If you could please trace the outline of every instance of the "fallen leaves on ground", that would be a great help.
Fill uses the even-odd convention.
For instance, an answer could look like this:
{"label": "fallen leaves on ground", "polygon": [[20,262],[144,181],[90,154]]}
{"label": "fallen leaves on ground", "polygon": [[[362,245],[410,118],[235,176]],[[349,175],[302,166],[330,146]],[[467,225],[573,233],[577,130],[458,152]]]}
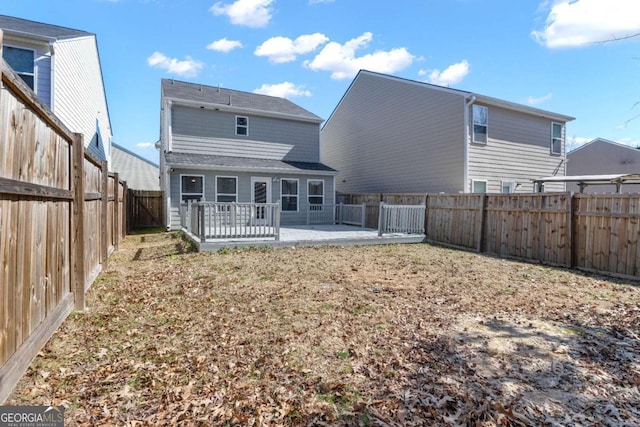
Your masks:
{"label": "fallen leaves on ground", "polygon": [[333,247],[271,250],[262,248],[216,253],[191,253],[176,233],[129,236],[89,292],[87,312],[72,314],[36,358],[8,404],[65,404],[67,425],[243,425],[480,426],[640,425],[640,289],[637,284],[538,265],[500,259],[423,244],[355,247]]}

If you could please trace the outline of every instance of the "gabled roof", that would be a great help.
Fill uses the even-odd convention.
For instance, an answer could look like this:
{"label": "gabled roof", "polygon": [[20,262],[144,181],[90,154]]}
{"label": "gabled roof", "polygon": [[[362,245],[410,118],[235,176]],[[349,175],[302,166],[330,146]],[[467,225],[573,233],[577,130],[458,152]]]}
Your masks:
{"label": "gabled roof", "polygon": [[94,35],[94,34],[79,30],[23,19],[4,15],[0,15],[0,29],[6,32],[14,34],[56,40],[61,39],[81,37]]}
{"label": "gabled roof", "polygon": [[417,87],[427,88],[442,91],[461,96],[467,99],[474,97],[476,101],[484,105],[494,106],[546,118],[560,122],[566,123],[575,119],[574,117],[560,114],[512,102],[475,93],[451,88],[420,81],[408,79],[366,70],[360,70],[339,102],[326,122],[325,127],[331,119],[331,118],[360,76],[367,75],[414,85]]}
{"label": "gabled roof", "polygon": [[179,81],[171,79],[162,79],[162,97],[170,99],[179,103],[183,103],[202,106],[204,108],[218,108],[222,110],[252,112],[256,114],[273,115],[321,123],[323,119],[287,99],[218,87]]}
{"label": "gabled roof", "polygon": [[582,145],[567,153],[569,155],[574,153],[593,144],[598,143],[602,143],[609,144],[613,146],[626,149],[631,150],[636,153],[640,153],[640,151],[638,148],[602,138],[596,138]]}

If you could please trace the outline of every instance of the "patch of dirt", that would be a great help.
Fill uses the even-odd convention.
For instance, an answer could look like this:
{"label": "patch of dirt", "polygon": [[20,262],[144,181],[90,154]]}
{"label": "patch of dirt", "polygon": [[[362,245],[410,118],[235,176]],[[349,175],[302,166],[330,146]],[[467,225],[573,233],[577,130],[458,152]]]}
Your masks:
{"label": "patch of dirt", "polygon": [[189,253],[189,247],[175,233],[129,236],[89,292],[87,312],[72,314],[39,355],[8,404],[65,404],[67,425],[403,425],[482,426],[567,425],[640,426],[640,289],[637,284],[532,264],[510,261],[428,245],[405,245],[267,250],[263,248],[207,254]]}

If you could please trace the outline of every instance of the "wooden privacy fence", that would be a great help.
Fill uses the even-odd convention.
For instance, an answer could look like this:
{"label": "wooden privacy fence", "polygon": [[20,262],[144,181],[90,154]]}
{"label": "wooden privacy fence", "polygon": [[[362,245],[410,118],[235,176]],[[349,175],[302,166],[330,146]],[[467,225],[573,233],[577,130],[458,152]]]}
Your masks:
{"label": "wooden privacy fence", "polygon": [[129,189],[127,193],[127,224],[130,231],[135,228],[161,227],[165,225],[164,216],[163,191],[156,191],[134,190]]}
{"label": "wooden privacy fence", "polygon": [[425,194],[384,194],[380,193],[346,194],[338,193],[336,197],[338,203],[357,205],[365,204],[365,227],[370,228],[378,228],[379,224],[379,208],[380,202],[390,205],[425,205]]}
{"label": "wooden privacy fence", "polygon": [[640,276],[640,250],[639,246],[640,224],[640,194],[595,194],[539,193],[535,194],[429,194],[426,198],[425,234],[428,240],[500,256],[541,262],[547,264],[636,278]]}
{"label": "wooden privacy fence", "polygon": [[85,306],[85,293],[101,269],[106,266],[108,253],[116,248],[124,235],[124,209],[126,185],[118,180],[118,175],[108,173],[106,163],[97,160],[84,151],[82,135],[73,133],[63,125],[2,59],[0,31],[0,60],[1,76],[0,99],[0,403],[4,402],[37,353],[74,308],[82,310]]}

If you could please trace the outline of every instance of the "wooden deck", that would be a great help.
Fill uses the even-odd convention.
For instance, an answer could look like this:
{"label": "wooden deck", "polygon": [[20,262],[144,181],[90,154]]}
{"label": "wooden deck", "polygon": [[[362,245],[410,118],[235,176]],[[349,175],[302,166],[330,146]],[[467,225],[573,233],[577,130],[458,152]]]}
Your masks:
{"label": "wooden deck", "polygon": [[276,248],[287,247],[326,246],[335,246],[412,243],[421,243],[426,241],[424,234],[391,233],[378,236],[378,230],[346,225],[314,225],[310,226],[298,226],[280,227],[280,240],[276,241],[272,238],[246,239],[209,239],[205,242],[201,242],[194,236],[190,236],[202,252],[211,252],[226,248],[256,247],[267,246]]}

